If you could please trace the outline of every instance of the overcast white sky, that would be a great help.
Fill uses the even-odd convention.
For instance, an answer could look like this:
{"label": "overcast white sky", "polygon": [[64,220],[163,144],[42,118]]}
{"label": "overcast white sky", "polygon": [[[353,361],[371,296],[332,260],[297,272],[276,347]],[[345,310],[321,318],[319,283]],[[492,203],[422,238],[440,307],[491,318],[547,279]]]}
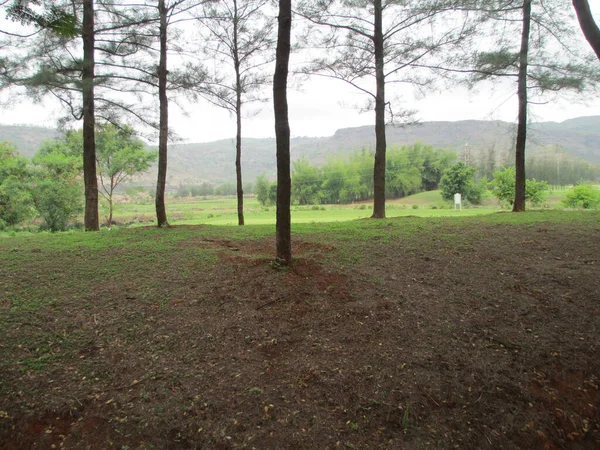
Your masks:
{"label": "overcast white sky", "polygon": [[[351,106],[364,102],[364,98],[356,90],[342,82],[317,77],[304,82],[300,90],[289,91],[290,125],[292,136],[330,136],[338,129],[342,128],[374,124],[374,116],[372,112],[361,114]],[[417,110],[417,118],[422,121],[451,121],[473,119],[515,121],[517,114],[516,83],[512,84],[479,86],[476,91],[470,92],[463,88],[434,92],[421,100],[408,96],[403,99],[403,108]],[[170,114],[170,124],[176,133],[187,142],[203,142],[231,138],[235,135],[235,120],[225,111],[203,102],[186,107],[187,117],[173,104]],[[54,127],[61,111],[58,103],[48,102],[42,106],[23,103],[0,111],[0,124],[27,124]],[[561,121],[580,116],[600,115],[600,99],[588,99],[588,104],[565,101],[542,105],[532,105],[530,109],[531,119],[535,121]],[[274,137],[272,104],[269,100],[258,114],[244,119],[243,137]],[[596,18],[600,17],[600,0],[589,0]]]}

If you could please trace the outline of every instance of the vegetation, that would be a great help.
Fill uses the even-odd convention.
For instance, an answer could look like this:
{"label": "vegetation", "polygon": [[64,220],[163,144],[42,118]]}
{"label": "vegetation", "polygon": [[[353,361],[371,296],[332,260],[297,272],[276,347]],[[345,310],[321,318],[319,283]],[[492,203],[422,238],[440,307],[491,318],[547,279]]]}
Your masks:
{"label": "vegetation", "polygon": [[600,204],[600,191],[596,190],[590,184],[583,184],[574,187],[573,189],[566,194],[566,198],[563,202],[567,207],[571,207],[588,209]]}
{"label": "vegetation", "polygon": [[[18,156],[15,150],[9,145],[5,143],[0,144],[0,159],[2,163],[0,171],[0,227],[19,225],[32,217],[34,209],[44,223],[43,228],[54,232],[65,230],[71,221],[77,217],[81,211],[82,179],[82,153],[83,147],[81,131],[72,131],[65,134],[62,139],[44,142],[32,160]],[[130,177],[149,168],[150,162],[156,159],[156,153],[146,151],[144,143],[136,138],[132,129],[128,126],[100,125],[97,131],[97,172],[108,207],[107,224],[112,223],[114,193],[118,186]]]}
{"label": "vegetation", "polygon": [[135,131],[129,126],[116,126],[112,124],[100,125],[96,131],[97,147],[96,151],[97,163],[97,168],[101,189],[101,193],[108,202],[109,206],[109,212],[106,222],[109,227],[112,223],[113,213],[113,200],[116,189],[124,182],[132,177],[149,169],[151,163],[156,161],[158,154],[154,152],[148,152],[143,142],[135,136]]}
{"label": "vegetation", "polygon": [[28,219],[32,214],[32,202],[31,193],[29,187],[31,176],[28,159],[19,156],[13,146],[5,142],[0,143],[0,231],[8,226],[14,226]]}
{"label": "vegetation", "polygon": [[[494,177],[489,186],[494,196],[500,201],[512,207],[515,196],[515,167],[509,167],[498,170],[494,173]],[[538,181],[534,179],[528,179],[526,182],[526,200],[530,202],[534,206],[538,206],[543,202],[545,192],[548,188],[548,183],[544,181]]]}
{"label": "vegetation", "polygon": [[[386,123],[399,123],[410,122],[413,112],[391,100],[385,89],[396,83],[414,87],[427,85],[430,81],[426,74],[421,73],[423,68],[437,65],[438,55],[453,51],[454,46],[464,45],[472,32],[472,26],[465,20],[468,16],[454,15],[455,10],[444,1],[415,1],[391,2],[373,0],[365,2],[358,1],[300,2],[299,14],[317,27],[309,29],[307,41],[314,47],[327,49],[323,56],[319,55],[306,69],[306,73],[315,73],[345,82],[359,91],[367,100],[361,109],[374,111],[375,121],[375,148],[373,174],[373,218],[385,218],[385,201],[387,192],[386,161],[387,144]],[[420,35],[427,35],[428,39],[421,39]]]}
{"label": "vegetation", "polygon": [[[364,201],[372,199],[374,195],[373,180],[371,175],[372,167],[372,154],[363,150],[354,153],[348,159],[332,158],[322,167],[313,166],[307,159],[303,158],[293,163],[291,200],[293,204],[305,205],[328,204],[345,204]],[[386,196],[391,199],[404,197],[423,191],[437,189],[443,174],[455,158],[454,153],[438,149],[419,143],[410,146],[392,147],[387,151],[386,168]],[[273,200],[271,193],[272,186],[263,175],[256,181],[256,193],[259,201],[266,206],[272,204]]]}
{"label": "vegetation", "polygon": [[444,174],[440,182],[440,187],[442,191],[442,199],[449,201],[453,200],[455,194],[460,193],[463,199],[475,204],[480,204],[483,192],[482,188],[475,184],[475,169],[466,165],[464,162],[460,161],[450,167]]}

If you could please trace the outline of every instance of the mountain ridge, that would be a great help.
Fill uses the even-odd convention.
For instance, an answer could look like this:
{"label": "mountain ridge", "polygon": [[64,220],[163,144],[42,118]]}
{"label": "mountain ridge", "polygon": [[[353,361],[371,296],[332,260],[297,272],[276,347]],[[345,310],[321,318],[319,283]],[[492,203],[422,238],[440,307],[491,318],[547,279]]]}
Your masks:
{"label": "mountain ridge", "polygon": [[[440,148],[456,151],[459,156],[468,144],[474,162],[492,153],[499,164],[512,161],[516,124],[497,120],[463,120],[459,121],[436,121],[401,127],[387,126],[387,138],[388,146],[412,144],[418,141]],[[171,144],[169,148],[169,185],[174,186],[180,184],[197,184],[205,181],[214,183],[234,182],[235,139],[231,138],[201,143],[187,143]],[[558,122],[540,122],[530,124],[527,154],[532,156],[544,153],[562,151],[596,165],[600,164],[600,116],[585,116]],[[291,139],[292,160],[307,158],[313,165],[325,164],[330,157],[343,157],[360,149],[373,150],[375,142],[374,126],[362,126],[339,129],[332,136],[320,137],[296,137]],[[274,179],[276,167],[274,138],[243,138],[242,162],[245,181],[253,181],[260,173]],[[31,157],[44,140],[59,137],[58,132],[49,128],[30,126],[0,125],[0,141],[8,140],[13,142],[20,154]],[[156,177],[155,167],[136,181],[152,186]]]}

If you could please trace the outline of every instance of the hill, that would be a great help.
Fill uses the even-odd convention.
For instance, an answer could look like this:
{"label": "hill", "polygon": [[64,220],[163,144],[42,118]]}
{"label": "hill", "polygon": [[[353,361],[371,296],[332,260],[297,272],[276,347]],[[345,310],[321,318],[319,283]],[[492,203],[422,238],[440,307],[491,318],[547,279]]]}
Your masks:
{"label": "hill", "polygon": [[[427,122],[405,127],[388,127],[387,139],[390,146],[408,144],[421,141],[434,146],[454,150],[460,154],[468,143],[474,162],[492,152],[498,163],[512,160],[512,151],[516,124],[500,121],[467,120],[452,122],[447,121]],[[169,149],[169,179],[172,186],[182,184],[196,184],[204,181],[215,182],[234,182],[234,138],[205,143],[174,144]],[[533,155],[545,152],[554,152],[559,148],[573,156],[583,159],[593,164],[600,164],[600,116],[574,118],[560,123],[552,122],[531,123],[528,154]],[[374,128],[370,126],[339,129],[333,136],[316,138],[312,137],[296,137],[291,140],[292,159],[306,158],[314,164],[324,164],[331,156],[344,156],[362,148],[371,150],[375,142]],[[243,143],[244,147],[243,154],[244,178],[250,182],[263,173],[273,179],[275,175],[275,140],[271,138],[260,139],[246,138]],[[0,126],[0,141],[7,140],[12,141],[22,155],[31,156],[42,141],[56,136],[56,131],[47,128],[24,126]],[[139,181],[145,184],[153,184],[156,174],[152,171],[143,176]]]}
{"label": "hill", "polygon": [[0,125],[0,142],[7,141],[13,143],[16,147],[21,155],[30,157],[34,155],[42,142],[53,139],[59,136],[61,134],[55,129],[37,126],[19,125]]}

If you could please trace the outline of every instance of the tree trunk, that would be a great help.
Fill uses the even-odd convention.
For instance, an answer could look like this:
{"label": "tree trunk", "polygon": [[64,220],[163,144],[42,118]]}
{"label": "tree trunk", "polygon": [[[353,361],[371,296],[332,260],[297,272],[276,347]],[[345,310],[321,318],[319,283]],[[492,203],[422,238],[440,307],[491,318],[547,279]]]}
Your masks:
{"label": "tree trunk", "polygon": [[158,0],[158,8],[160,20],[159,30],[160,46],[160,52],[158,72],[159,94],[159,122],[158,171],[155,203],[158,227],[166,227],[168,224],[165,203],[165,194],[167,170],[168,136],[168,109],[167,86],[167,9],[165,4],[165,0]]}
{"label": "tree trunk", "polygon": [[527,136],[527,108],[528,104],[527,89],[528,58],[530,29],[531,23],[531,4],[532,0],[525,0],[523,6],[523,21],[520,53],[519,58],[518,89],[518,100],[519,106],[515,158],[516,173],[515,182],[515,199],[513,205],[513,211],[518,212],[525,211],[526,176],[525,173],[525,152]]}
{"label": "tree trunk", "polygon": [[382,19],[382,0],[374,0],[374,40],[376,80],[375,119],[375,128],[376,144],[373,179],[374,181],[374,205],[372,218],[385,218],[385,180],[386,158],[386,141],[385,118],[385,86],[384,63],[384,45]]}
{"label": "tree trunk", "polygon": [[113,199],[112,192],[111,195],[109,197],[109,215],[107,223],[107,226],[110,228],[112,226],[113,214]]}
{"label": "tree trunk", "polygon": [[580,26],[586,39],[589,43],[600,61],[600,30],[595,22],[591,12],[588,0],[572,0],[573,5],[577,15]]}
{"label": "tree trunk", "polygon": [[290,265],[292,260],[291,239],[291,218],[290,205],[291,187],[290,164],[290,134],[287,98],[287,82],[290,52],[291,32],[291,0],[279,0],[278,35],[276,53],[276,64],[273,81],[273,94],[276,138],[277,174],[276,242],[277,252],[277,261],[284,265]]}
{"label": "tree trunk", "polygon": [[110,176],[110,184],[108,194],[109,211],[109,215],[107,221],[107,228],[111,228],[112,224],[113,214],[113,198],[115,187],[114,176]]}
{"label": "tree trunk", "polygon": [[83,21],[82,28],[83,50],[82,85],[83,115],[83,164],[85,195],[85,202],[84,225],[86,231],[99,231],[98,197],[98,192],[96,168],[95,129],[94,90],[94,47],[95,43],[94,26],[94,0],[85,0],[83,4]]}
{"label": "tree trunk", "polygon": [[242,120],[241,116],[242,110],[242,105],[241,96],[242,92],[238,43],[238,15],[237,0],[234,0],[234,26],[233,30],[234,50],[234,66],[236,78],[236,159],[235,164],[236,170],[237,192],[237,201],[238,225],[244,225],[244,217],[243,206],[244,198],[243,193],[242,170],[241,162],[242,144]]}
{"label": "tree trunk", "polygon": [[236,104],[236,119],[237,123],[236,140],[236,159],[235,163],[236,169],[237,191],[237,201],[238,225],[244,225],[244,213],[243,204],[244,200],[242,174],[241,158],[242,148],[242,140],[241,135],[242,131],[241,108],[241,102],[239,88],[238,89]]}

